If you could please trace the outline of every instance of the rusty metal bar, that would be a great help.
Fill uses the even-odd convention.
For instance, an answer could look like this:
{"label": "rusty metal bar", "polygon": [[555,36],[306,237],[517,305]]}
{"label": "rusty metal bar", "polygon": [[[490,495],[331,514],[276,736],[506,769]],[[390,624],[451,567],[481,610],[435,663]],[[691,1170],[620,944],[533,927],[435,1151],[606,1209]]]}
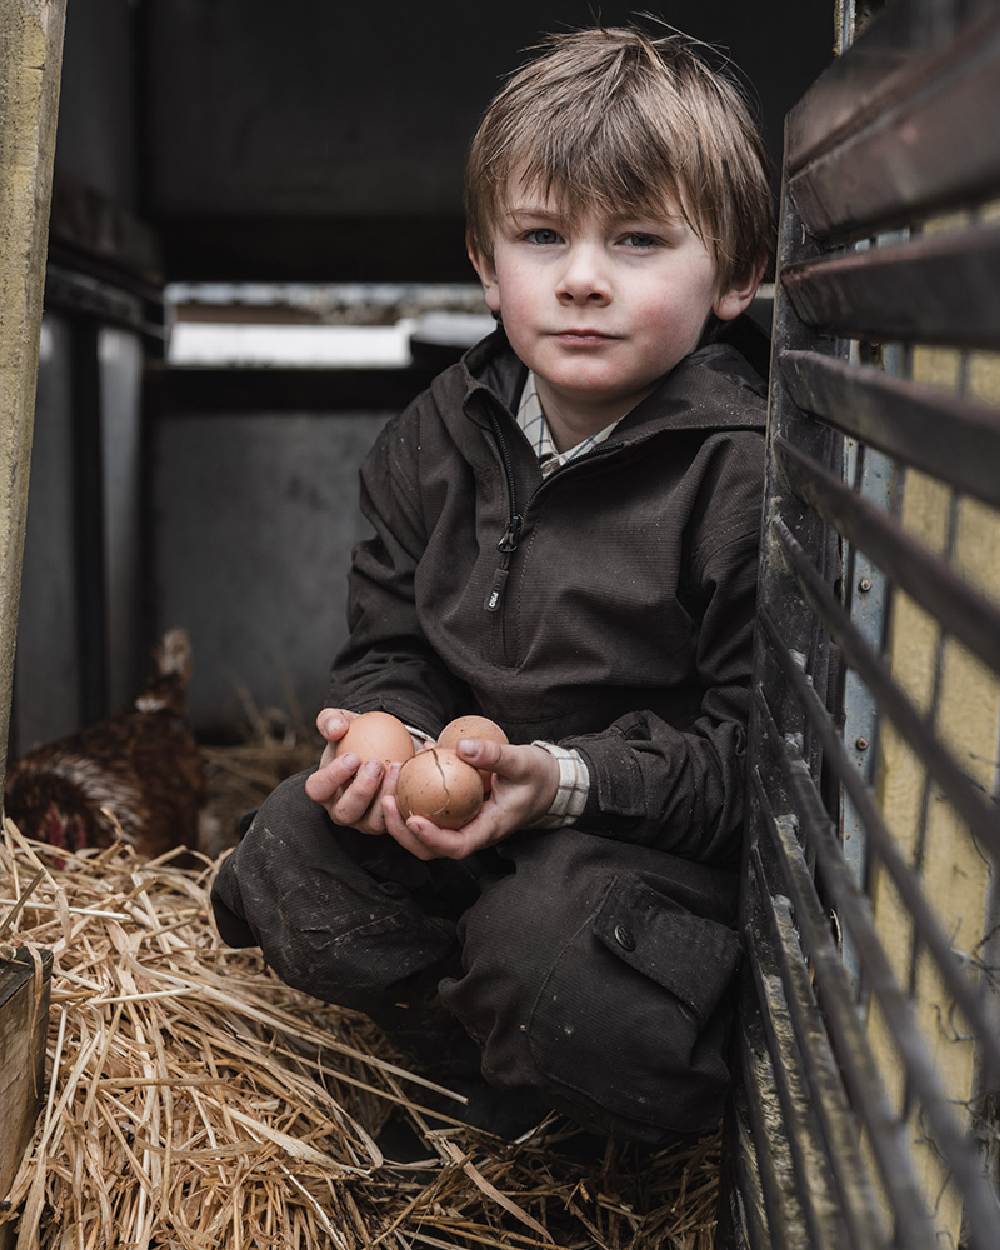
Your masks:
{"label": "rusty metal bar", "polygon": [[[801,845],[786,818],[774,814],[759,768],[754,768],[752,779],[767,831],[779,853],[784,882],[795,911],[796,922],[803,937],[823,999],[826,1022],[856,1114],[869,1130],[872,1151],[894,1210],[901,1212],[899,1226],[905,1233],[908,1250],[929,1250],[936,1245],[936,1233],[908,1153],[906,1126],[894,1113],[870,1051],[853,999],[850,982],[831,935],[830,928]],[[758,705],[774,752],[777,732],[765,700],[758,693]],[[783,758],[779,766],[783,775],[790,769],[790,762]],[[861,944],[873,939],[870,934],[861,934]],[[849,879],[844,868],[844,889]]]}
{"label": "rusty metal bar", "polygon": [[733,1092],[733,1114],[728,1125],[729,1133],[723,1152],[724,1165],[736,1173],[725,1187],[725,1193],[729,1206],[721,1211],[724,1236],[732,1236],[737,1228],[747,1227],[751,1246],[775,1245],[768,1222],[762,1170],[753,1134],[746,1088],[739,1082]]}
{"label": "rusty metal bar", "polygon": [[984,403],[893,376],[871,366],[854,365],[810,351],[786,351],[779,354],[780,373],[790,395],[801,410],[933,476],[944,479],[959,490],[1000,509],[1000,410]]}
{"label": "rusty metal bar", "polygon": [[834,1250],[844,1245],[845,1225],[830,1188],[827,1156],[809,1102],[801,1055],[796,1043],[782,980],[775,966],[775,953],[770,942],[756,939],[756,924],[746,930],[749,961],[760,1002],[765,1009],[761,1014],[761,1021],[772,1063],[774,1081],[793,1165],[793,1174],[802,1220],[802,1231],[811,1250]]}
{"label": "rusty metal bar", "polygon": [[[836,1192],[836,1219],[828,1212],[826,1222],[840,1228],[841,1241],[846,1233],[849,1246],[871,1250],[886,1246],[865,1163],[862,1159],[838,1064],[832,1052],[825,1023],[813,995],[787,898],[769,882],[758,849],[751,858],[757,913],[765,926],[766,956],[759,938],[755,943],[753,927],[748,934],[754,967],[774,961],[783,988],[782,1007],[793,1032],[797,1059],[808,1095],[786,1110],[786,1121],[801,1121],[797,1132],[822,1133],[825,1169]],[[934,1243],[933,1232],[928,1221],[925,1229],[911,1219],[908,1245],[931,1250]],[[898,1180],[905,1179],[905,1156],[896,1149],[893,1172],[898,1191],[903,1189]],[[831,958],[840,963],[823,919],[820,924],[826,931],[824,948],[814,958]],[[780,1056],[789,1049],[789,1041],[772,1028],[772,1051]],[[758,799],[767,810],[769,824],[773,824],[766,792],[758,785]],[[804,937],[817,936],[806,923],[799,922]],[[764,993],[764,984],[758,976],[758,993]],[[797,857],[809,876],[800,850]],[[814,907],[823,915],[817,899]],[[796,903],[796,920],[801,909]],[[806,1107],[809,1113],[802,1126]]]}
{"label": "rusty metal bar", "polygon": [[866,127],[872,119],[917,91],[930,77],[947,72],[950,64],[963,59],[967,48],[978,43],[982,27],[997,15],[995,0],[913,0],[895,1],[868,26],[844,56],[833,63],[789,114],[786,131],[786,166],[793,173]]}
{"label": "rusty metal bar", "polygon": [[767,1239],[751,1243],[757,1250],[810,1250],[807,1228],[797,1187],[788,1134],[777,1092],[774,1066],[764,1033],[763,1014],[758,1005],[755,986],[748,977],[746,1000],[753,994],[753,1002],[746,1001],[743,1014],[742,1081],[749,1121],[754,1141],[760,1191],[766,1211]]}
{"label": "rusty metal bar", "polygon": [[[938,1072],[922,1038],[913,1004],[899,987],[875,928],[867,905],[846,868],[832,825],[821,803],[814,782],[801,756],[796,759],[786,740],[780,739],[765,702],[758,690],[757,707],[769,738],[771,760],[784,774],[799,825],[816,850],[822,876],[844,921],[850,926],[861,961],[923,1110],[931,1133],[965,1201],[973,1250],[993,1250],[992,1232],[1000,1219],[1000,1203],[983,1170],[975,1142],[962,1130]],[[853,1009],[845,1013],[835,993],[843,977],[842,990],[850,991],[840,962],[819,961],[810,950],[831,1029],[860,1026]],[[854,1086],[856,1062],[868,1049],[866,1040],[837,1054],[847,1081]],[[798,843],[774,821],[770,830],[787,852],[782,864],[794,863]],[[884,1149],[891,1135],[890,1124],[872,1125],[872,1146]],[[852,1089],[855,1111],[864,1119],[869,1111],[857,1087]],[[808,910],[809,896],[792,892],[797,916],[802,924],[800,909]],[[900,1226],[910,1213],[906,1203],[893,1202],[894,1213]],[[902,1130],[906,1121],[896,1121]],[[909,1250],[910,1240],[901,1241]]]}
{"label": "rusty metal bar", "polygon": [[[988,1089],[1000,1078],[1000,1042],[989,984],[962,950],[907,849],[919,855],[923,814],[940,799],[927,855],[945,864],[954,834],[982,872],[1000,866],[1000,813],[980,774],[968,776],[950,742],[960,709],[941,697],[945,650],[971,682],[980,662],[1000,675],[1000,613],[981,585],[917,539],[923,525],[936,536],[943,524],[939,494],[951,497],[948,534],[964,533],[966,495],[1000,509],[1000,413],[979,401],[876,373],[892,353],[910,361],[917,344],[1000,350],[1000,224],[940,224],[916,238],[868,238],[852,252],[833,250],[892,224],[916,229],[921,215],[946,206],[973,210],[1000,187],[1000,128],[984,125],[1000,95],[1000,13],[995,0],[894,0],[787,118],[771,383],[754,697],[748,750],[751,784],[740,920],[756,965],[743,984],[741,1065],[756,1152],[733,1171],[744,1203],[762,1193],[769,1225],[745,1218],[741,1244],[761,1250],[797,1239],[786,1220],[796,1211],[810,1247],[826,1241],[839,1219],[845,1243],[929,1249],[947,1236],[981,1250],[995,1242],[1000,1203],[963,1107],[972,1085],[939,1049],[924,992],[928,983],[968,1027]],[[882,652],[885,639],[852,619],[858,599],[883,581],[899,592],[893,606],[933,618],[941,644],[920,651],[922,704]],[[904,812],[874,787],[901,783],[865,768],[844,732],[860,693],[875,709],[865,749],[885,734],[920,774]],[[885,890],[866,898],[866,881],[838,838],[846,808]],[[819,1142],[830,1169],[819,1212],[801,1192],[802,1158]],[[893,478],[881,505],[858,488],[869,452]],[[801,1077],[798,1091],[778,1072],[788,1054]],[[937,510],[920,511],[919,484],[926,483]],[[749,1086],[767,1071],[767,1105]],[[866,1004],[881,1012],[867,1031]],[[916,820],[897,830],[891,816]],[[911,976],[919,952],[922,981]]]}
{"label": "rusty metal bar", "polygon": [[988,125],[968,125],[968,118],[988,117],[1000,96],[1000,10],[976,26],[975,38],[964,41],[960,55],[953,55],[945,71],[913,83],[913,92],[893,107],[880,112],[867,126],[804,167],[790,180],[789,189],[807,229],[815,236],[844,239],[911,222],[917,213],[950,207],[984,197],[1000,185],[1000,128]]}
{"label": "rusty metal bar", "polygon": [[801,320],[820,334],[893,342],[912,342],[987,349],[1000,349],[1000,225],[976,226],[951,233],[926,234],[913,241],[785,267],[780,281]]}
{"label": "rusty metal bar", "polygon": [[918,879],[903,859],[867,784],[848,756],[847,750],[829,714],[809,680],[794,661],[771,614],[764,610],[760,618],[762,631],[785,681],[795,693],[821,740],[828,765],[847,792],[864,825],[869,844],[890,876],[921,935],[921,939],[935,961],[944,985],[977,1034],[987,1059],[986,1070],[1000,1078],[1000,1038],[995,1034],[983,987],[974,985],[965,974],[949,939],[920,888]]}

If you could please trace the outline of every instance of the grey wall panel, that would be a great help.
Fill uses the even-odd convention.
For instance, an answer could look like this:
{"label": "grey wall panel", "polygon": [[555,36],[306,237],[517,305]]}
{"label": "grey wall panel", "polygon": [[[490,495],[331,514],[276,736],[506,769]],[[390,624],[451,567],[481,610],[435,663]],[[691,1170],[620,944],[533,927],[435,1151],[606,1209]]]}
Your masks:
{"label": "grey wall panel", "polygon": [[139,337],[116,329],[102,329],[99,338],[99,354],[101,402],[104,551],[109,708],[117,710],[130,702],[146,668],[144,658],[137,654],[137,642],[141,633],[140,500],[140,431],[139,408],[143,355]]}
{"label": "grey wall panel", "polygon": [[70,372],[69,328],[63,320],[50,314],[43,321],[41,345],[14,683],[13,744],[16,754],[77,728],[80,715],[73,521],[73,441]]}
{"label": "grey wall panel", "polygon": [[290,710],[296,701],[310,720],[323,702],[330,659],[346,635],[346,575],[352,546],[368,532],[357,506],[357,470],[387,414],[341,414],[331,415],[164,415],[153,425],[153,551],[157,627],[185,626],[192,635],[195,666],[191,695],[196,728],[208,736],[237,732],[243,720],[237,688],[245,686],[257,704]]}

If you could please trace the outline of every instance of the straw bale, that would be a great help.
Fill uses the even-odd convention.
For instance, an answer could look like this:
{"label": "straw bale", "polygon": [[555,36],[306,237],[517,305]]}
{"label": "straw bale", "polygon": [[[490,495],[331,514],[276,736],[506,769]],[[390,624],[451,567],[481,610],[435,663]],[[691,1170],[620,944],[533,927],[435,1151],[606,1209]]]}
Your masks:
{"label": "straw bale", "polygon": [[[183,868],[174,854],[143,862],[126,843],[75,854],[27,840],[7,821],[0,844],[0,924],[9,921],[0,956],[10,958],[15,946],[52,949],[54,958],[44,1108],[0,1221],[19,1223],[18,1250],[180,1247],[189,1250],[302,1247],[344,1250],[416,1250],[420,1247],[564,1247],[569,1250],[709,1250],[713,1242],[720,1143],[715,1136],[681,1149],[651,1153],[611,1141],[598,1161],[575,1158],[581,1137],[569,1122],[555,1115],[511,1146],[426,1108],[422,1094],[441,1089],[408,1070],[365,1016],[322,1003],[283,984],[264,966],[260,952],[221,947],[206,900],[219,861],[200,856]],[[374,1137],[397,1106],[426,1146],[426,1158],[405,1164],[383,1157]],[[250,764],[261,788],[269,768],[293,772],[289,759],[261,761]],[[218,770],[243,768],[247,751]]]}

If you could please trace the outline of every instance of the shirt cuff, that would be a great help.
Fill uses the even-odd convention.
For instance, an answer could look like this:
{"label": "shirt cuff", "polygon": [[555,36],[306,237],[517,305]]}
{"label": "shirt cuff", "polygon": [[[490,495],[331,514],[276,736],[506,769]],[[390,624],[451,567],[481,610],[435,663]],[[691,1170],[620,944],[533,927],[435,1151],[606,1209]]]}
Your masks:
{"label": "shirt cuff", "polygon": [[426,748],[428,744],[434,741],[432,737],[421,730],[406,723],[404,727],[410,732],[414,753],[418,753]]}
{"label": "shirt cuff", "polygon": [[574,749],[568,749],[546,741],[536,740],[531,744],[543,748],[556,759],[559,767],[559,784],[554,798],[547,813],[532,824],[532,828],[544,829],[571,826],[584,811],[590,787],[590,777],[588,767],[581,753]]}

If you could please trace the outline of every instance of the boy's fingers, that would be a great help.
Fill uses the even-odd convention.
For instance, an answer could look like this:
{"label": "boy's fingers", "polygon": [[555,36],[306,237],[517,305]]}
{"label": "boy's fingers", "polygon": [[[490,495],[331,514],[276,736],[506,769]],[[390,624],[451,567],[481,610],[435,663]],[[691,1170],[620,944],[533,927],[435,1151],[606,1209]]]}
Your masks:
{"label": "boy's fingers", "polygon": [[372,805],[381,783],[383,767],[378,761],[366,761],[358,770],[351,782],[332,806],[330,813],[335,822],[343,825],[354,826],[361,821]]}
{"label": "boy's fingers", "polygon": [[497,821],[493,815],[484,811],[458,830],[446,830],[421,817],[411,817],[406,827],[434,857],[457,859],[463,859],[499,840]]}
{"label": "boy's fingers", "polygon": [[413,833],[402,819],[393,794],[384,794],[382,802],[386,830],[399,845],[419,859],[426,861],[437,857],[434,852],[425,846]]}
{"label": "boy's fingers", "polygon": [[360,765],[360,759],[355,753],[349,753],[330,762],[317,770],[308,777],[305,783],[306,794],[316,802],[328,803],[341,788],[348,783]]}
{"label": "boy's fingers", "polygon": [[493,741],[480,739],[461,739],[457,745],[457,752],[463,760],[479,768],[491,771],[508,780],[516,781],[525,779],[531,771],[530,757],[526,756],[524,746],[502,745]]}
{"label": "boy's fingers", "polygon": [[392,763],[389,767],[386,777],[383,789],[383,795],[388,796],[394,796],[399,775],[401,769],[401,765],[397,763]]}
{"label": "boy's fingers", "polygon": [[485,809],[459,830],[442,830],[425,818],[413,816],[404,822],[399,811],[395,796],[395,788],[399,770],[399,765],[392,765],[383,790],[382,804],[386,830],[402,847],[421,860],[441,858],[462,859],[497,840],[497,821],[495,815]]}
{"label": "boy's fingers", "polygon": [[316,727],[321,736],[330,741],[336,741],[343,737],[348,727],[349,717],[342,709],[330,708],[324,708],[317,714]]}
{"label": "boy's fingers", "polygon": [[379,794],[374,800],[364,816],[358,823],[358,827],[364,832],[374,835],[381,835],[385,833],[385,827],[384,814]]}
{"label": "boy's fingers", "polygon": [[460,831],[442,830],[428,821],[417,817],[411,817],[407,824],[407,829],[423,849],[426,858],[441,858],[460,859],[465,858],[471,848],[467,848],[464,829]]}

